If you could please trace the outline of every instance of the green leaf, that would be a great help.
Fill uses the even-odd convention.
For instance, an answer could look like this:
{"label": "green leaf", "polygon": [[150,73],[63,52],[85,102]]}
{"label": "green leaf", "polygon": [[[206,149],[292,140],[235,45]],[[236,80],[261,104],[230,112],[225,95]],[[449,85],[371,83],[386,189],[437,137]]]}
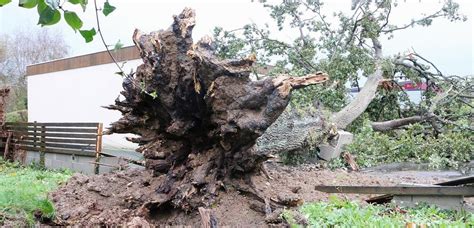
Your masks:
{"label": "green leaf", "polygon": [[148,94],[154,99],[156,99],[158,96],[156,91],[152,91],[154,92]]}
{"label": "green leaf", "polygon": [[86,12],[87,0],[82,0],[81,4],[82,10],[82,11]]}
{"label": "green leaf", "polygon": [[75,30],[75,31],[80,29],[81,28],[83,24],[82,20],[78,17],[76,13],[71,11],[65,11],[64,13],[64,17],[68,25]]}
{"label": "green leaf", "polygon": [[37,7],[38,2],[37,0],[20,0],[19,2],[19,6],[25,8],[29,8],[27,9],[34,8],[36,5]]}
{"label": "green leaf", "polygon": [[[38,24],[43,25],[41,26],[53,25],[59,22],[61,18],[61,14],[60,14],[59,10],[51,8],[50,6],[45,4],[47,6],[43,8],[43,9],[39,14],[40,17],[39,18]],[[37,6],[40,7],[40,5]]]}
{"label": "green leaf", "polygon": [[117,8],[115,7],[111,5],[110,5],[108,1],[107,0],[104,4],[104,6],[102,11],[105,16],[107,16],[111,13]]}
{"label": "green leaf", "polygon": [[11,0],[0,0],[0,7],[1,7],[11,2]]}
{"label": "green leaf", "polygon": [[94,36],[96,35],[96,31],[95,28],[93,28],[89,30],[80,30],[80,33],[84,38],[86,42],[87,43],[92,41]]}
{"label": "green leaf", "polygon": [[80,4],[84,12],[85,12],[87,4],[88,4],[88,0],[82,0]]}
{"label": "green leaf", "polygon": [[114,47],[113,51],[116,51],[122,48],[123,46],[123,45],[120,40],[114,45]]}
{"label": "green leaf", "polygon": [[75,4],[80,4],[84,12],[86,9],[86,7],[88,3],[88,0],[68,0],[68,2],[70,2],[72,4],[77,5]]}
{"label": "green leaf", "polygon": [[48,6],[45,2],[44,0],[38,0],[37,5],[37,10],[38,14],[41,14],[42,11],[48,7]]}

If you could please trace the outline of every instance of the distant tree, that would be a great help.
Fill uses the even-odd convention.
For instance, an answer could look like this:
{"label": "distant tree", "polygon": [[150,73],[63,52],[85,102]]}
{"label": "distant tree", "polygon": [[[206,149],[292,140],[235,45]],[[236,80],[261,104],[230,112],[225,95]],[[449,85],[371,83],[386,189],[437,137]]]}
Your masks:
{"label": "distant tree", "polygon": [[3,84],[12,87],[10,98],[6,111],[9,112],[17,111],[26,109],[26,76],[26,68],[28,65],[66,57],[69,53],[69,48],[61,34],[48,29],[33,29],[31,30],[19,30],[7,35],[3,33],[0,37],[0,79]]}

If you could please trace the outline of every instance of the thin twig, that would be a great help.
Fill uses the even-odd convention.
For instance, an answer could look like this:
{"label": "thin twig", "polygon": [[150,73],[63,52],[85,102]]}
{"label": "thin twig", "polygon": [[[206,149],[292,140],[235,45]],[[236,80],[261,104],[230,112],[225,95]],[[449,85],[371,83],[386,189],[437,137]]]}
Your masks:
{"label": "thin twig", "polygon": [[103,35],[101,29],[100,24],[98,11],[99,11],[97,4],[97,0],[94,0],[95,12],[97,28],[97,32],[98,32],[101,38],[102,42],[105,47],[108,54],[115,64],[122,74],[125,74],[122,68],[118,63],[108,47],[107,43],[106,43]]}
{"label": "thin twig", "polygon": [[435,18],[447,15],[445,14],[439,14],[444,11],[440,10],[435,13],[420,19],[416,20],[412,20],[412,22],[404,25],[404,26],[397,27],[390,29],[384,30],[380,30],[380,32],[386,33],[390,33],[398,30],[402,30],[414,25],[424,20],[429,19]]}

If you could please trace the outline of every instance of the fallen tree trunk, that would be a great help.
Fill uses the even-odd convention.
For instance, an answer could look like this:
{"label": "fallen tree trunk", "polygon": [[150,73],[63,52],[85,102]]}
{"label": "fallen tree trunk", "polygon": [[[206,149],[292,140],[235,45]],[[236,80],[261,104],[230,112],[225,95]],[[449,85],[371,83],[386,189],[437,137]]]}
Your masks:
{"label": "fallen tree trunk", "polygon": [[340,111],[336,113],[332,113],[331,116],[324,116],[320,110],[314,113],[310,113],[306,116],[300,116],[289,114],[281,116],[258,141],[258,150],[275,154],[285,153],[294,154],[304,154],[311,150],[315,150],[321,142],[336,135],[338,129],[344,129],[365,111],[367,107],[376,95],[377,89],[380,83],[383,79],[382,65],[381,61],[382,57],[382,47],[378,39],[374,38],[372,40],[376,62],[375,71],[369,77],[362,90],[357,94],[356,98]]}
{"label": "fallen tree trunk", "polygon": [[187,8],[179,15],[174,17],[174,22],[170,28],[163,31],[144,34],[137,30],[133,37],[144,63],[138,67],[134,75],[126,78],[123,83],[123,100],[117,99],[115,103],[107,108],[120,111],[124,117],[111,125],[109,133],[132,133],[140,136],[129,140],[140,145],[138,151],[142,152],[146,160],[145,166],[162,179],[161,185],[156,189],[158,196],[145,206],[149,210],[166,205],[188,210],[210,205],[221,187],[236,185],[260,168],[261,164],[270,156],[270,151],[255,150],[255,142],[280,115],[288,104],[292,90],[326,81],[327,75],[320,73],[299,77],[280,76],[259,81],[250,81],[249,76],[255,57],[238,60],[219,60],[214,57],[210,39],[205,38],[194,45],[191,34],[195,23],[193,10]]}
{"label": "fallen tree trunk", "polygon": [[375,67],[375,71],[370,75],[368,77],[362,89],[352,101],[346,106],[338,112],[333,114],[332,120],[336,125],[340,129],[344,129],[356,119],[365,111],[376,95],[377,89],[380,83],[383,79],[382,62],[382,46],[380,42],[377,38],[372,38],[373,47],[374,49]]}

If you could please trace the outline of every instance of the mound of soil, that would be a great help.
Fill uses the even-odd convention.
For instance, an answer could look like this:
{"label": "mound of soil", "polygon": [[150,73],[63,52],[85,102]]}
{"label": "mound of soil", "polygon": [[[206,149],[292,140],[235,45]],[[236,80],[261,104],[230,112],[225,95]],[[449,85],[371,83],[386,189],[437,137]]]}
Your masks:
{"label": "mound of soil", "polygon": [[[62,187],[50,195],[56,207],[57,213],[55,222],[59,225],[78,225],[82,226],[101,225],[113,226],[117,225],[126,226],[171,225],[186,225],[195,226],[201,224],[201,218],[198,211],[188,213],[170,208],[165,208],[158,211],[150,211],[144,203],[159,199],[159,195],[155,191],[164,177],[153,177],[151,171],[131,170],[104,174],[97,176],[87,176],[80,174],[76,174]],[[384,185],[389,186],[404,182],[429,184],[447,180],[446,176],[433,174],[428,176],[417,175],[412,172],[382,173],[375,173],[349,172],[342,170],[331,171],[324,169],[320,169],[313,165],[296,167],[283,166],[275,163],[266,164],[270,179],[265,175],[255,176],[252,181],[257,189],[270,198],[283,199],[300,199],[307,202],[327,200],[330,194],[314,191],[314,185]],[[211,208],[220,225],[255,227],[262,227],[267,226],[265,214],[252,209],[256,202],[254,198],[244,193],[229,187],[225,192],[220,192],[215,203]],[[343,194],[339,196],[352,200],[363,200],[371,195]]]}

